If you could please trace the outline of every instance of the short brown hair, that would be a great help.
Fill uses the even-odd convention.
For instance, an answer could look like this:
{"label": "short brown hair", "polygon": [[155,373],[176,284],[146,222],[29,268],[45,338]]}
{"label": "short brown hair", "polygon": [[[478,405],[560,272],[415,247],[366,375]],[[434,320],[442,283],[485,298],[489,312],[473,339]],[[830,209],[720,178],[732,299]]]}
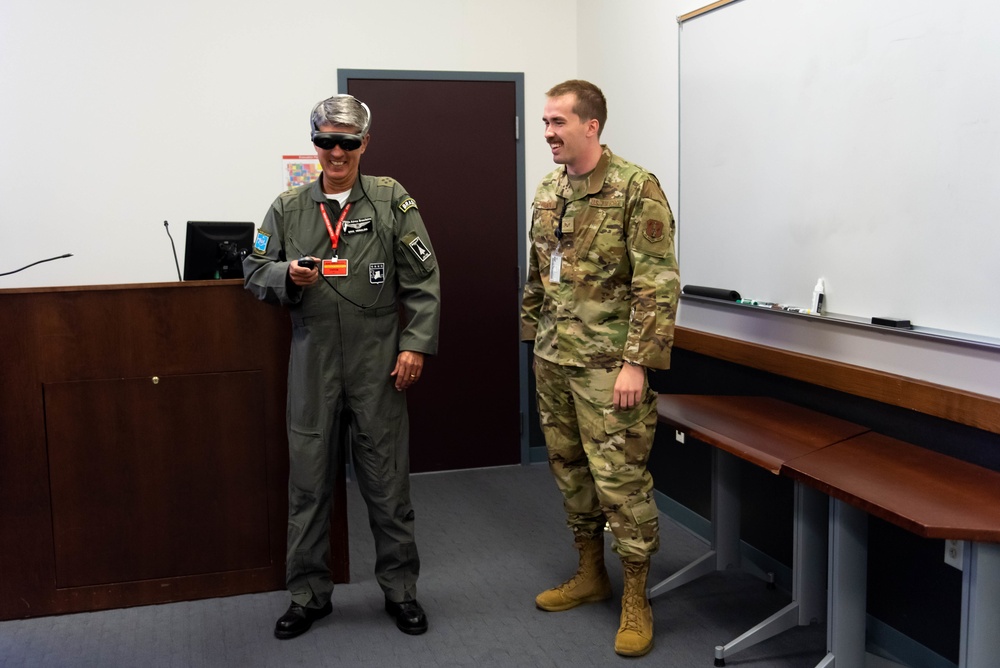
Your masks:
{"label": "short brown hair", "polygon": [[605,97],[600,88],[590,82],[582,80],[569,80],[552,87],[546,94],[549,97],[556,97],[569,94],[575,94],[576,100],[572,110],[583,122],[595,118],[599,123],[598,137],[603,131],[607,117],[607,105]]}

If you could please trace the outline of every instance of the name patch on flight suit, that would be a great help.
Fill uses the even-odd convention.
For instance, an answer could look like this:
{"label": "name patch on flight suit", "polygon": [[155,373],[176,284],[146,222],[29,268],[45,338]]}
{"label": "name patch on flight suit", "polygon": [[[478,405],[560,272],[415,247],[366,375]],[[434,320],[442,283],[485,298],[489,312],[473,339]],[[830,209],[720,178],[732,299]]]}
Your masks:
{"label": "name patch on flight suit", "polygon": [[424,262],[431,257],[431,253],[419,236],[412,240],[408,245],[413,254],[422,262]]}
{"label": "name patch on flight suit", "polygon": [[253,253],[257,255],[264,255],[266,252],[270,237],[270,235],[259,229],[258,229],[253,246]]}
{"label": "name patch on flight suit", "polygon": [[370,284],[383,284],[385,281],[385,263],[369,263]]}
{"label": "name patch on flight suit", "polygon": [[408,197],[399,203],[398,207],[401,212],[405,213],[412,208],[417,208],[416,202],[412,197]]}
{"label": "name patch on flight suit", "polygon": [[352,235],[360,233],[367,233],[372,231],[373,227],[373,221],[371,217],[354,220],[348,220],[343,222],[343,232],[347,235]]}

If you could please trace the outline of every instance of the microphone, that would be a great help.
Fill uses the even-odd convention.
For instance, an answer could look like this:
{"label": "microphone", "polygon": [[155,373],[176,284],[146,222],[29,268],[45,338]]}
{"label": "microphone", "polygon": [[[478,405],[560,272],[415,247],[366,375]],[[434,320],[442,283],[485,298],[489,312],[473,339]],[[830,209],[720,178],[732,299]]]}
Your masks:
{"label": "microphone", "polygon": [[16,273],[28,268],[42,263],[60,259],[72,257],[72,254],[67,253],[62,255],[41,260],[37,261],[15,270],[7,272],[1,273],[0,272],[0,276],[5,276]]}
{"label": "microphone", "polygon": [[182,279],[176,252],[176,248],[171,234],[170,234],[168,221],[165,220],[163,224],[170,240],[171,245],[179,282],[184,279]]}

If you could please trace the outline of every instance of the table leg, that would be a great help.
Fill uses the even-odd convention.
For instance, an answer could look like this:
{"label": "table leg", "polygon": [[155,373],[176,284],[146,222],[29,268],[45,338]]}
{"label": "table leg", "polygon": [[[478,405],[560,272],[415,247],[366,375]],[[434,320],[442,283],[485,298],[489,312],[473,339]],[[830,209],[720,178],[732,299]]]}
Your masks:
{"label": "table leg", "polygon": [[713,572],[741,565],[740,552],[740,477],[739,458],[718,449],[712,449],[712,504],[711,513],[712,539],[709,551],[688,565],[648,589],[647,596],[652,598]]}
{"label": "table leg", "polygon": [[715,646],[715,666],[724,666],[726,657],[781,633],[793,627],[823,621],[825,612],[825,604],[828,500],[825,495],[796,481],[794,491],[792,602],[724,646]]}
{"label": "table leg", "polygon": [[836,499],[830,499],[830,531],[828,589],[827,646],[828,654],[816,667],[821,668],[865,666],[866,595],[867,579],[867,514],[863,511]]}
{"label": "table leg", "polygon": [[959,668],[985,668],[1000,665],[1000,577],[1000,544],[964,542],[960,654]]}

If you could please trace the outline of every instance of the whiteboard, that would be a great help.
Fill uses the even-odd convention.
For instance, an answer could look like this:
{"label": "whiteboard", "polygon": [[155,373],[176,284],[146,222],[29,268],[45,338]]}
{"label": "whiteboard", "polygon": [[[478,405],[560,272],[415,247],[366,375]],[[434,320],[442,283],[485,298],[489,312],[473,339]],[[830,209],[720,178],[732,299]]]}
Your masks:
{"label": "whiteboard", "polygon": [[680,28],[680,121],[678,249],[684,283],[733,289],[750,298],[808,307],[817,278],[824,278],[828,311],[857,317],[886,316],[910,319],[916,326],[989,337],[1000,336],[1000,44],[1000,3],[974,0],[741,0],[683,22]]}

